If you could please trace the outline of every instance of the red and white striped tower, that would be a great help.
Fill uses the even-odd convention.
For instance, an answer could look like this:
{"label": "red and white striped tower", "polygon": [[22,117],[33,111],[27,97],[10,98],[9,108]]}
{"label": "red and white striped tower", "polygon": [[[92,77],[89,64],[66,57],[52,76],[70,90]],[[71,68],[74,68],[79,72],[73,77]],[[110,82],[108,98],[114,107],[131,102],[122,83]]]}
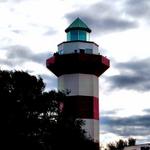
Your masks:
{"label": "red and white striped tower", "polygon": [[54,54],[51,58],[47,59],[47,68],[53,72],[58,78],[58,90],[65,90],[67,89],[71,91],[68,97],[67,103],[64,104],[64,107],[71,112],[75,113],[78,118],[82,119],[85,123],[83,127],[86,131],[87,136],[93,139],[95,143],[99,144],[99,82],[98,77],[103,73],[109,68],[109,59],[99,54],[98,45],[90,40],[90,35],[91,29],[89,29],[87,25],[81,20],[78,17],[65,31],[67,34],[67,41],[63,42],[58,45],[58,52]]}

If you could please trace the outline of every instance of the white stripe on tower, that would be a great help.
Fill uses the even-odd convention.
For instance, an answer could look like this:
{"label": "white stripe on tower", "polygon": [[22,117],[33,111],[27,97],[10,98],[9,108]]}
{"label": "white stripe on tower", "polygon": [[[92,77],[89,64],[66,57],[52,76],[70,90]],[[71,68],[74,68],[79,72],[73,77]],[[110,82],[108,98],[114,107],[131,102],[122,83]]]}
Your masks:
{"label": "white stripe on tower", "polygon": [[72,92],[68,95],[70,98],[70,102],[71,100],[74,104],[70,106],[78,107],[76,109],[76,111],[80,114],[79,118],[83,120],[85,123],[85,125],[83,127],[87,133],[86,132],[87,137],[89,137],[94,140],[94,142],[98,143],[99,141],[99,101],[98,103],[99,91],[98,86],[99,81],[97,76],[90,74],[85,74],[78,73],[74,74],[67,74],[61,75],[58,79],[58,90],[65,90],[67,89],[71,91]]}
{"label": "white stripe on tower", "polygon": [[99,143],[99,120],[93,119],[82,119],[85,123],[84,129],[86,129],[84,130],[88,132],[86,134],[87,136],[88,137],[93,139],[95,143]]}
{"label": "white stripe on tower", "polygon": [[69,95],[70,96],[90,96],[97,97],[98,99],[99,95],[99,91],[98,87],[99,81],[97,76],[89,74],[84,74],[78,73],[76,74],[69,74],[61,75],[58,79],[58,90],[63,90],[67,89],[72,91],[71,92]]}

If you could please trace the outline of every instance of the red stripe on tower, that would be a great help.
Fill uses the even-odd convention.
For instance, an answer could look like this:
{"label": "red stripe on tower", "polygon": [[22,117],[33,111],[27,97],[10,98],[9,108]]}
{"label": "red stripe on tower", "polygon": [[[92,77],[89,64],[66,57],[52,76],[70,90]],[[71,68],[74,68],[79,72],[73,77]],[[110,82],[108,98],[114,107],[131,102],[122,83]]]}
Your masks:
{"label": "red stripe on tower", "polygon": [[94,119],[99,120],[99,111],[98,102],[98,98],[90,96],[68,96],[68,100],[67,98],[65,105],[64,104],[66,113],[73,112],[75,113],[77,118]]}
{"label": "red stripe on tower", "polygon": [[76,115],[77,119],[79,118],[85,121],[85,125],[82,127],[87,131],[86,136],[93,139],[93,141],[99,145],[99,83],[98,77],[106,71],[109,67],[109,59],[99,54],[98,45],[95,43],[90,41],[90,33],[91,31],[83,21],[78,18],[65,30],[67,34],[67,41],[63,42],[58,45],[58,52],[54,54],[51,58],[47,59],[46,64],[48,69],[52,71],[58,78],[58,90],[65,90],[67,89],[71,91],[66,100],[64,104],[64,110],[66,114],[73,113]]}

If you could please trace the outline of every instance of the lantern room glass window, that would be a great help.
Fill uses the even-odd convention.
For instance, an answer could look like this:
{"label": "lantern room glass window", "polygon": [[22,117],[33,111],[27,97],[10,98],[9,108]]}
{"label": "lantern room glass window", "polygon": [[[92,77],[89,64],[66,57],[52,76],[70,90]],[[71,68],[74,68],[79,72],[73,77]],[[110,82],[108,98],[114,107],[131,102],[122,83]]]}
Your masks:
{"label": "lantern room glass window", "polygon": [[88,41],[89,39],[89,33],[85,31],[81,30],[71,30],[73,31],[69,31],[67,34],[67,41],[72,41],[77,40]]}

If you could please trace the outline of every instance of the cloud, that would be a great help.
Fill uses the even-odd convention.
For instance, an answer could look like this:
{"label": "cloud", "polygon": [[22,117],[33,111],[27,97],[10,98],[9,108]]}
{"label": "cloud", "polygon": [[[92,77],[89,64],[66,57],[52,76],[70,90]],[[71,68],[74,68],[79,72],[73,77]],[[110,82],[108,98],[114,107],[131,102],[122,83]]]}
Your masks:
{"label": "cloud", "polygon": [[0,61],[0,65],[4,65],[11,66],[13,65],[13,63],[7,59],[2,59],[1,57]]}
{"label": "cloud", "polygon": [[16,29],[12,29],[12,32],[17,34],[21,34],[25,31],[17,29]]}
{"label": "cloud", "polygon": [[[43,34],[43,36],[47,35],[45,36],[50,36],[56,34],[58,31],[52,27],[50,26],[52,25],[46,25],[38,24],[38,21],[37,23],[35,22],[36,23],[31,23],[32,21],[34,22],[34,20],[32,20],[29,18],[30,19],[26,18],[23,20],[26,20],[25,23],[20,26],[18,26],[16,25],[18,24],[13,22],[10,26],[9,24],[8,27],[11,34],[11,32],[14,33],[16,35],[21,34],[19,35],[23,35],[22,36],[27,34],[28,33],[32,34],[36,34],[40,36],[42,36]],[[15,11],[14,14],[16,13],[16,16],[19,14],[17,13]],[[26,25],[25,29],[24,26],[24,25]]]}
{"label": "cloud", "polygon": [[118,69],[120,73],[118,74],[107,77],[105,79],[110,85],[109,90],[119,89],[133,90],[138,91],[145,92],[150,90],[150,62],[150,58],[144,58],[146,59],[138,60],[131,60],[127,62],[119,62],[115,64],[116,69]]}
{"label": "cloud", "polygon": [[148,109],[144,109],[143,111],[148,114],[150,114],[150,108]]}
{"label": "cloud", "polygon": [[124,6],[126,7],[124,8],[126,13],[131,16],[133,17],[140,18],[138,17],[143,18],[147,18],[147,20],[150,16],[150,1],[146,0],[126,0]]}
{"label": "cloud", "polygon": [[47,52],[41,53],[33,53],[30,48],[26,47],[27,46],[15,45],[11,45],[13,46],[9,46],[4,48],[6,51],[6,59],[2,59],[0,62],[2,64],[8,65],[8,66],[12,67],[18,65],[18,64],[21,65],[26,62],[33,62],[45,65],[45,62],[47,58],[51,56],[51,53]]}
{"label": "cloud", "polygon": [[19,3],[17,2],[27,1],[25,0],[0,0],[0,2],[14,2]]}
{"label": "cloud", "polygon": [[116,110],[103,111],[101,113],[102,116],[108,115],[106,116],[111,115],[116,115],[117,114],[119,110],[122,110],[120,109],[114,109]]}
{"label": "cloud", "polygon": [[78,9],[65,15],[65,16],[69,22],[72,22],[75,18],[80,17],[86,22],[89,26],[90,27],[95,30],[95,33],[98,33],[103,34],[109,32],[119,31],[126,30],[128,29],[137,27],[138,23],[139,22],[129,20],[127,17],[123,17],[123,13],[119,6],[118,5],[117,1],[113,2],[114,3],[107,1],[102,1],[97,3],[96,3],[87,7],[86,6]]}
{"label": "cloud", "polygon": [[101,130],[105,132],[103,133],[111,133],[116,134],[120,136],[127,137],[140,136],[144,136],[143,139],[148,137],[150,132],[150,127],[149,129],[150,123],[150,115],[144,115],[142,116],[134,116],[122,118],[120,117],[101,116]]}
{"label": "cloud", "polygon": [[49,36],[50,34],[50,36],[57,33],[58,31],[52,28],[48,27],[46,28],[48,28],[47,31],[42,35],[46,35]]}
{"label": "cloud", "polygon": [[47,91],[56,89],[57,87],[57,78],[54,76],[53,76],[46,74],[42,74],[39,76],[41,76],[43,80],[46,85],[46,89]]}
{"label": "cloud", "polygon": [[[50,57],[52,54],[50,52],[38,53],[33,53],[31,49],[25,46],[19,45],[13,45],[11,46],[10,46],[3,48],[3,52],[5,49],[6,53],[6,57],[2,59],[0,59],[0,65],[4,65],[9,67],[13,69],[15,66],[20,65],[20,66],[27,62],[34,62],[38,64],[42,64],[46,70],[46,59]],[[45,72],[43,71],[38,73],[42,78],[44,82],[46,85],[46,90],[48,91],[54,89],[56,89],[57,85],[57,80],[55,76],[50,74],[51,73]],[[28,72],[32,74],[36,75],[33,70],[33,69],[29,68],[27,72]],[[43,70],[41,67],[41,71]],[[40,69],[40,66],[39,67]]]}

